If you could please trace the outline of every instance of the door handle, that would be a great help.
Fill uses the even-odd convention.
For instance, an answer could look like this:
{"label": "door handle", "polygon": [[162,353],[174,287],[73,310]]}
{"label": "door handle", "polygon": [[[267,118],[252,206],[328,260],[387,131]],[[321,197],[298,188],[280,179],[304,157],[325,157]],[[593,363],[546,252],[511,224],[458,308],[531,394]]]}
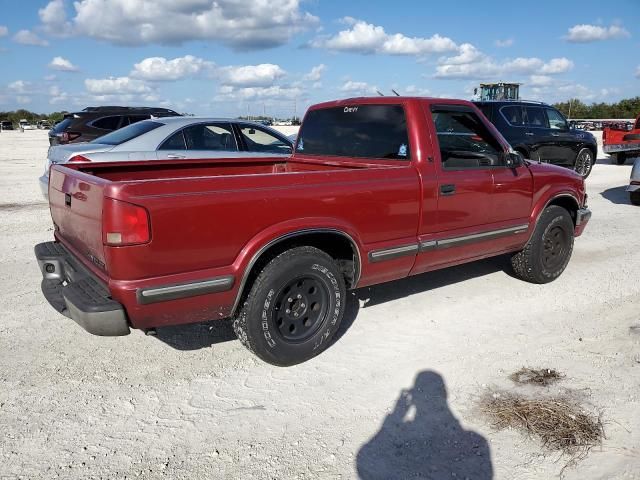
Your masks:
{"label": "door handle", "polygon": [[167,157],[169,159],[183,159],[187,157],[184,155],[172,154],[168,154]]}
{"label": "door handle", "polygon": [[532,136],[535,134],[532,132],[526,132],[525,135]]}
{"label": "door handle", "polygon": [[561,135],[558,133],[551,133],[551,136],[557,137]]}
{"label": "door handle", "polygon": [[455,192],[455,185],[453,184],[445,184],[440,186],[440,191],[442,195],[453,195]]}

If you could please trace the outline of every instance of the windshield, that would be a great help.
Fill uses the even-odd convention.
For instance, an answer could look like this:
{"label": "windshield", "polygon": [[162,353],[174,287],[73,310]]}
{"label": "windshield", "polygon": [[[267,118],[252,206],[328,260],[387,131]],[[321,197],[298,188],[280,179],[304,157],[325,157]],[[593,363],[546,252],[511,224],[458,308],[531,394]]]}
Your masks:
{"label": "windshield", "polygon": [[163,125],[162,123],[151,121],[141,121],[136,123],[112,132],[103,136],[97,138],[90,143],[113,145],[119,145],[155,129]]}

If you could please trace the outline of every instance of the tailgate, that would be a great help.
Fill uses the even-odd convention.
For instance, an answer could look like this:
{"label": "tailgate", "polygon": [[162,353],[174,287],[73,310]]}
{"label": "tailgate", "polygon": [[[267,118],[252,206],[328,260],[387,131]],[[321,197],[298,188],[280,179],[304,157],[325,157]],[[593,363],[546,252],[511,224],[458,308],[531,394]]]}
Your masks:
{"label": "tailgate", "polygon": [[49,193],[49,199],[52,218],[57,228],[57,235],[67,242],[84,256],[81,260],[88,260],[104,270],[105,266],[102,233],[103,192],[108,182],[102,179],[72,169],[57,165],[53,165],[50,172]]}

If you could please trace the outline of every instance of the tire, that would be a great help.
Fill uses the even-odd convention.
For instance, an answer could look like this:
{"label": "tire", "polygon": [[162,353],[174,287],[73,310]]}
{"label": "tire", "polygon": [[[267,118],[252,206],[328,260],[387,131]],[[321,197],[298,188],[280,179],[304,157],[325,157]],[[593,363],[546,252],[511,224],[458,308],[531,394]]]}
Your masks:
{"label": "tire", "polygon": [[631,204],[636,206],[640,206],[640,191],[636,191],[634,192],[630,192],[629,195]]}
{"label": "tire", "polygon": [[546,208],[542,213],[530,240],[523,250],[513,255],[511,261],[514,272],[519,278],[532,283],[541,284],[548,283],[558,278],[565,269],[571,257],[574,241],[574,223],[568,211],[560,206],[553,205]]}
{"label": "tire", "polygon": [[594,154],[590,149],[585,147],[580,150],[577,155],[574,165],[574,169],[581,177],[586,179],[592,171],[593,165],[595,162]]}
{"label": "tire", "polygon": [[613,155],[612,154],[611,160],[612,158],[612,163],[614,163],[618,165],[624,165],[627,159],[626,154],[624,153],[618,153]]}
{"label": "tire", "polygon": [[333,259],[324,252],[316,248],[306,246],[288,250],[270,261],[257,277],[245,302],[233,322],[234,331],[243,345],[265,362],[278,366],[291,366],[311,359],[327,348],[339,327],[344,313],[346,296],[345,281]]}

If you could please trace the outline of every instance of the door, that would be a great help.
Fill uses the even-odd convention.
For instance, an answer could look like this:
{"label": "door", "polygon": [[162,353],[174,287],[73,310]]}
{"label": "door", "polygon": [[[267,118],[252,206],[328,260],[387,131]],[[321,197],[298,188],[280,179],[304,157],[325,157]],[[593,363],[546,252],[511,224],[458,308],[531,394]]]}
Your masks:
{"label": "door", "polygon": [[212,122],[192,125],[184,128],[174,133],[161,144],[158,149],[158,159],[180,159],[185,158],[189,159],[210,158],[221,157],[227,155],[231,152],[237,152],[238,148],[231,124],[224,122]]}
{"label": "door", "polygon": [[[469,256],[469,237],[487,230],[492,207],[493,179],[493,170],[501,164],[504,147],[490,132],[475,110],[467,106],[447,105],[432,105],[431,112],[436,135],[431,139],[436,159],[437,183],[437,211],[435,228],[431,225],[422,223],[419,230],[420,251],[412,274],[428,270],[438,265],[456,262]],[[487,247],[479,242],[479,246],[471,247],[475,255],[481,254]]]}
{"label": "door", "polygon": [[567,122],[563,115],[554,108],[546,107],[545,110],[547,117],[549,127],[548,134],[548,141],[553,144],[555,161],[554,163],[569,165],[573,165],[577,152],[577,140],[571,132]]}
{"label": "door", "polygon": [[288,155],[292,153],[292,149],[290,143],[284,139],[278,137],[275,133],[254,125],[238,124],[238,129],[240,138],[245,150],[250,152],[271,154],[284,155]]}

